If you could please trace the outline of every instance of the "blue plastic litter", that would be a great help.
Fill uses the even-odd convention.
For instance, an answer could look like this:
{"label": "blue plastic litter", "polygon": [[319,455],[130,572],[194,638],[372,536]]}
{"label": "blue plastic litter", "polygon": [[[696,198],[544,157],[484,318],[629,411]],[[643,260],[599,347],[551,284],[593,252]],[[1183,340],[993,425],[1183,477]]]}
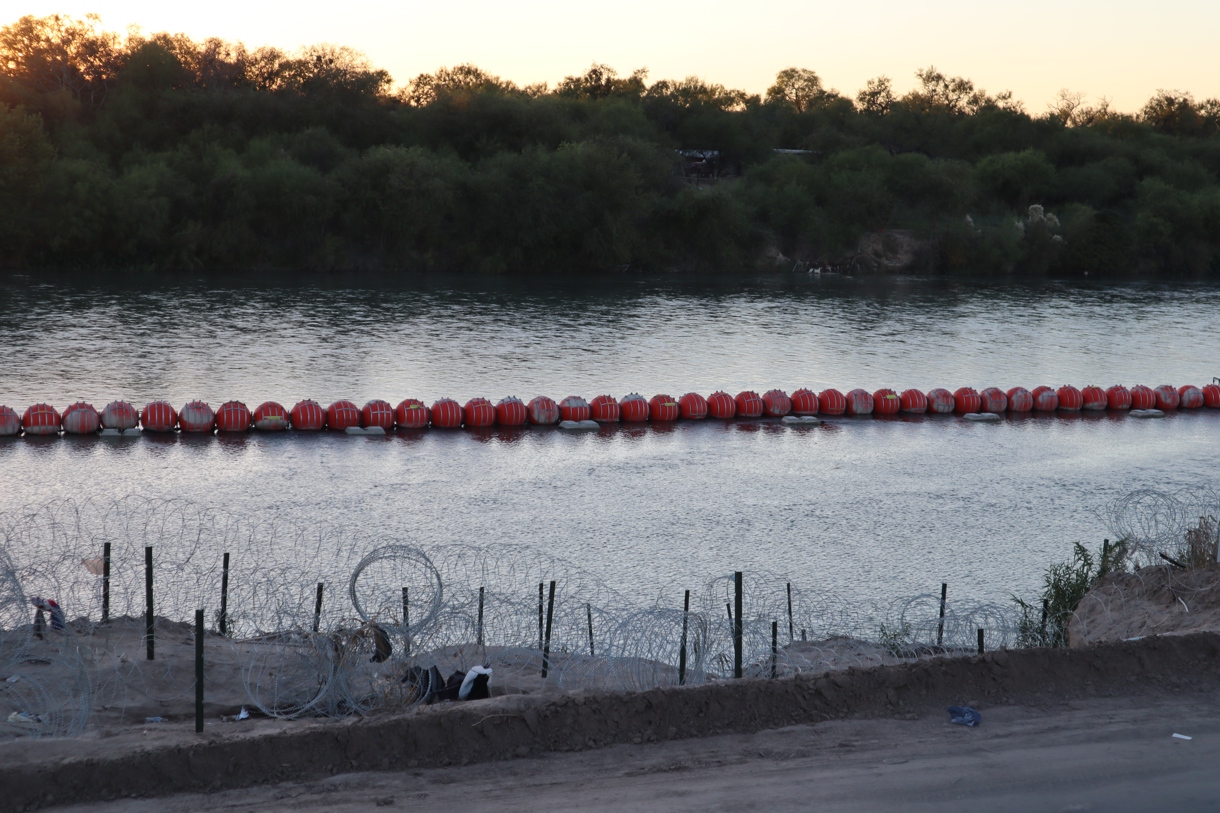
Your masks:
{"label": "blue plastic litter", "polygon": [[981,716],[978,711],[969,706],[961,707],[954,706],[948,708],[948,712],[951,716],[951,723],[973,727],[978,726],[981,722]]}

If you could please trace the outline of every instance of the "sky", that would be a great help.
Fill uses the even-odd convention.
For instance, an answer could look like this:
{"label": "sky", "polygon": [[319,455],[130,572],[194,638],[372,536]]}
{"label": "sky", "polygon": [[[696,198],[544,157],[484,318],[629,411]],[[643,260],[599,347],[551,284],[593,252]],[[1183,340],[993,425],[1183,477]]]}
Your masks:
{"label": "sky", "polygon": [[1220,97],[1220,3],[1215,0],[1071,0],[1000,3],[993,0],[858,0],[851,2],[773,0],[688,2],[623,0],[608,5],[546,0],[450,0],[446,2],[351,0],[336,3],[211,0],[207,3],[153,0],[5,0],[0,25],[24,15],[99,13],[106,28],[122,31],[134,23],[148,33],[168,31],[200,39],[209,36],[290,50],[322,42],[355,47],[403,84],[420,73],[468,62],[519,84],[546,81],[552,84],[599,61],[625,74],[646,66],[651,80],[697,75],[708,81],[762,94],[778,70],[791,66],[813,69],[830,86],[851,97],[871,77],[887,74],[900,92],[913,86],[915,70],[932,64],[948,75],[965,76],[992,93],[1010,89],[1034,113],[1042,113],[1060,88],[1084,93],[1091,100],[1107,97],[1118,110],[1135,111],[1159,88],[1192,91],[1196,98]]}

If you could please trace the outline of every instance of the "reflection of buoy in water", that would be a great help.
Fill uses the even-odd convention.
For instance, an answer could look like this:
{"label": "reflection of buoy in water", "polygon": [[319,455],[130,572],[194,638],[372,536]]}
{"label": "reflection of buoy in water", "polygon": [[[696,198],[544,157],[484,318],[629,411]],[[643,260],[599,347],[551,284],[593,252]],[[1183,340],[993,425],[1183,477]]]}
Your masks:
{"label": "reflection of buoy in water", "polygon": [[590,419],[591,414],[591,410],[588,403],[581,397],[573,395],[565,398],[559,403],[560,419],[563,421],[578,422]]}
{"label": "reflection of buoy in water", "polygon": [[1040,411],[1055,411],[1058,407],[1058,395],[1053,389],[1047,386],[1038,386],[1031,393],[1033,400],[1033,410]]}
{"label": "reflection of buoy in water", "polygon": [[792,393],[791,397],[792,415],[805,416],[816,415],[818,411],[818,399],[816,394],[810,390],[805,388],[801,388]]}
{"label": "reflection of buoy in water", "polygon": [[1131,392],[1121,385],[1115,385],[1110,387],[1106,390],[1107,408],[1117,410],[1126,410],[1130,408],[1132,404]]}
{"label": "reflection of buoy in water", "polygon": [[1202,407],[1204,403],[1204,396],[1200,389],[1192,385],[1184,385],[1178,389],[1179,397],[1179,407],[1183,409],[1196,409]]}
{"label": "reflection of buoy in water", "polygon": [[1104,390],[1096,386],[1091,385],[1081,389],[1082,408],[1086,410],[1104,410],[1107,406],[1108,402],[1108,398]]}
{"label": "reflection of buoy in water", "polygon": [[361,412],[361,426],[365,428],[378,427],[388,430],[394,426],[395,420],[394,408],[390,403],[379,399],[373,399],[366,403]]}
{"label": "reflection of buoy in water", "polygon": [[316,402],[310,399],[306,399],[295,404],[291,411],[290,416],[291,425],[293,429],[303,431],[319,431],[326,427],[326,411]]}
{"label": "reflection of buoy in water", "polygon": [[176,425],[178,420],[178,414],[171,405],[164,401],[155,401],[146,405],[140,416],[140,421],[144,430],[154,432],[172,432]]}
{"label": "reflection of buoy in water", "polygon": [[248,432],[252,422],[251,414],[247,406],[239,401],[227,401],[216,412],[216,427],[219,432],[232,433]]}
{"label": "reflection of buoy in water", "polygon": [[134,429],[139,424],[139,414],[132,404],[125,401],[114,401],[107,405],[100,413],[101,424],[104,428],[122,430]]}
{"label": "reflection of buoy in water", "polygon": [[599,395],[590,402],[590,417],[594,420],[604,422],[618,422],[620,419],[620,408],[619,403],[616,399],[609,395]]}
{"label": "reflection of buoy in water", "polygon": [[209,433],[214,428],[215,418],[214,412],[207,403],[200,400],[195,400],[186,404],[179,412],[179,427],[183,432],[192,433]]}
{"label": "reflection of buoy in water", "polygon": [[15,410],[6,406],[0,406],[0,436],[12,436],[18,434],[21,428],[21,418]]}
{"label": "reflection of buoy in water", "polygon": [[1130,389],[1131,405],[1131,410],[1147,410],[1156,407],[1156,395],[1152,389],[1144,385],[1136,385]]}
{"label": "reflection of buoy in water", "polygon": [[705,419],[708,413],[708,402],[699,393],[693,392],[689,392],[682,396],[678,400],[679,408],[681,417],[686,420],[700,420]]}
{"label": "reflection of buoy in water", "polygon": [[520,399],[514,396],[506,396],[495,406],[496,416],[496,423],[503,426],[520,426],[525,424],[528,419],[526,407]]}
{"label": "reflection of buoy in water", "polygon": [[1162,385],[1155,388],[1153,391],[1156,398],[1156,408],[1160,410],[1169,410],[1178,408],[1180,401],[1180,397],[1177,390],[1171,385]]}
{"label": "reflection of buoy in water", "polygon": [[928,401],[927,397],[924,393],[917,389],[912,388],[904,391],[900,396],[900,408],[902,412],[915,414],[926,413],[928,406]]}
{"label": "reflection of buoy in water", "polygon": [[76,402],[65,409],[62,415],[61,421],[64,431],[69,434],[91,434],[98,431],[100,427],[100,417],[93,406],[84,402]]}
{"label": "reflection of buoy in water", "polygon": [[1032,411],[1034,400],[1032,394],[1029,390],[1019,386],[1014,387],[1007,391],[1006,395],[1008,402],[1008,408],[1010,411],[1020,413]]}
{"label": "reflection of buoy in water", "polygon": [[874,407],[874,400],[872,394],[863,389],[857,388],[848,392],[845,397],[846,406],[845,413],[850,416],[872,414]]}
{"label": "reflection of buoy in water", "polygon": [[981,397],[977,391],[970,387],[962,387],[954,391],[953,398],[954,396],[955,411],[963,413],[976,413],[980,411],[981,407]]}
{"label": "reflection of buoy in water", "polygon": [[679,407],[675,399],[665,394],[660,394],[653,397],[648,403],[648,416],[650,421],[659,422],[668,422],[678,420],[680,413]]}
{"label": "reflection of buoy in water", "polygon": [[900,397],[891,389],[883,388],[876,391],[872,394],[874,414],[883,415],[890,415],[897,414],[901,408],[901,402]]}
{"label": "reflection of buoy in water", "polygon": [[1071,385],[1065,385],[1057,389],[1056,393],[1058,400],[1058,409],[1068,411],[1077,411],[1081,409],[1084,403],[1082,394],[1078,389]]}
{"label": "reflection of buoy in water", "polygon": [[486,427],[495,424],[495,408],[486,398],[476,397],[469,400],[462,409],[463,421],[466,427],[471,428]]}
{"label": "reflection of buoy in water", "polygon": [[332,403],[327,409],[327,427],[333,431],[343,431],[350,427],[358,427],[360,420],[360,411],[353,402],[344,399]]}
{"label": "reflection of buoy in water", "polygon": [[847,404],[845,396],[836,389],[830,388],[819,393],[818,398],[819,412],[824,415],[829,415],[834,416],[841,415],[847,410]]}
{"label": "reflection of buoy in water", "polygon": [[1220,408],[1220,385],[1212,383],[1203,387],[1201,391],[1204,398],[1204,405],[1209,408]]}
{"label": "reflection of buoy in water", "polygon": [[757,393],[751,390],[740,392],[735,398],[737,416],[743,418],[756,418],[761,416],[765,407],[761,398]]}
{"label": "reflection of buoy in water", "polygon": [[779,389],[772,389],[763,394],[762,398],[765,414],[770,417],[781,417],[789,414],[792,410],[792,402],[788,395],[783,391]]}
{"label": "reflection of buoy in water", "polygon": [[431,412],[422,401],[412,398],[406,398],[395,408],[395,422],[402,429],[421,429],[427,427],[431,419]]}
{"label": "reflection of buoy in water", "polygon": [[953,394],[946,389],[942,388],[935,388],[927,392],[926,396],[928,411],[939,414],[945,414],[953,412],[957,408]]}
{"label": "reflection of buoy in water", "polygon": [[462,418],[462,408],[455,400],[448,398],[439,398],[430,408],[432,425],[439,428],[457,428],[461,426]]}
{"label": "reflection of buoy in water", "polygon": [[648,420],[649,410],[648,402],[638,393],[631,393],[619,401],[621,420],[625,422],[642,422]]}
{"label": "reflection of buoy in water", "polygon": [[269,401],[261,404],[256,408],[251,417],[255,428],[260,431],[282,431],[287,429],[289,425],[289,415],[284,406],[274,401]]}
{"label": "reflection of buoy in water", "polygon": [[726,392],[718,391],[711,394],[707,400],[709,417],[720,419],[732,419],[736,414],[736,400]]}

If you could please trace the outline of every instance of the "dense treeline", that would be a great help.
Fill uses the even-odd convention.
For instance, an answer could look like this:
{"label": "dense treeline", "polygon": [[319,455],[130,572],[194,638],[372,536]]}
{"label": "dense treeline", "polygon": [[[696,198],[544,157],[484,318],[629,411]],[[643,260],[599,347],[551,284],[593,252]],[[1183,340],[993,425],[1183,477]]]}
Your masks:
{"label": "dense treeline", "polygon": [[[915,90],[898,97],[886,77],[874,79],[852,99],[826,88],[811,70],[786,69],[762,97],[691,79],[651,82],[642,70],[625,77],[600,64],[555,86],[519,87],[468,65],[424,74],[395,92],[390,75],[349,49],[319,45],[294,54],[178,35],[114,35],[95,19],[25,17],[0,30],[0,264],[10,268],[84,267],[534,270],[639,267],[744,268],[777,256],[808,261],[851,259],[865,234],[904,229],[917,238],[926,266],[984,272],[1200,272],[1220,269],[1220,102],[1161,91],[1135,116],[1063,92],[1046,114],[1030,115],[1007,94],[989,95],[965,79],[923,69]],[[715,150],[719,156],[694,165],[678,150]]]}

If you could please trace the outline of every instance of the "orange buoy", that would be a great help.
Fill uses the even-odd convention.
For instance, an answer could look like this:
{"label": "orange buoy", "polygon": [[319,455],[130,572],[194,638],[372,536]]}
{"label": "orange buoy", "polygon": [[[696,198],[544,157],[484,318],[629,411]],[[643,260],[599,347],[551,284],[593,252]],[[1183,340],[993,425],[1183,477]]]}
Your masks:
{"label": "orange buoy", "polygon": [[100,417],[93,406],[84,402],[76,402],[65,409],[61,417],[61,423],[65,432],[69,434],[89,434],[97,432],[100,427]]}
{"label": "orange buoy", "polygon": [[866,390],[858,388],[850,391],[846,394],[845,399],[846,407],[844,412],[848,415],[867,415],[872,413],[875,405],[872,395]]}
{"label": "orange buoy", "polygon": [[1156,387],[1153,391],[1156,398],[1156,408],[1162,410],[1170,410],[1178,408],[1180,401],[1180,396],[1175,388],[1169,384]]}
{"label": "orange buoy", "polygon": [[495,407],[486,398],[476,397],[469,400],[463,407],[463,422],[467,428],[477,428],[490,426],[494,424],[496,415]]}
{"label": "orange buoy", "polygon": [[1204,399],[1204,405],[1209,408],[1220,408],[1220,385],[1213,383],[1205,386],[1201,389]]}
{"label": "orange buoy", "polygon": [[140,416],[140,421],[144,430],[155,432],[169,432],[173,431],[178,422],[178,415],[171,405],[164,401],[155,401],[146,405]]}
{"label": "orange buoy", "polygon": [[953,395],[955,408],[956,412],[969,413],[976,413],[980,411],[981,407],[981,397],[977,391],[970,387],[963,387],[954,391]]}
{"label": "orange buoy", "polygon": [[681,418],[688,420],[700,420],[706,418],[708,413],[708,402],[699,393],[691,392],[681,396],[678,400],[679,410]]}
{"label": "orange buoy", "polygon": [[27,408],[22,418],[22,427],[27,435],[51,435],[59,433],[61,426],[61,416],[53,407],[44,403],[40,403]]}
{"label": "orange buoy", "polygon": [[946,389],[942,388],[934,388],[926,393],[928,411],[939,414],[945,414],[953,412],[956,407],[956,403],[953,394]]}
{"label": "orange buoy", "polygon": [[649,404],[643,397],[636,393],[631,393],[619,401],[621,420],[625,422],[640,422],[648,420],[649,412]]}
{"label": "orange buoy", "polygon": [[598,395],[590,404],[590,415],[593,420],[601,422],[618,422],[620,419],[620,408],[619,403],[616,399],[609,395]]}
{"label": "orange buoy", "polygon": [[1032,411],[1034,400],[1032,394],[1029,390],[1019,386],[1014,387],[1007,391],[1006,395],[1008,402],[1008,408],[1010,411],[1020,413]]}
{"label": "orange buoy", "polygon": [[496,418],[496,423],[503,426],[520,426],[525,424],[528,419],[527,411],[524,403],[518,398],[514,396],[507,396],[499,401],[495,408]]}
{"label": "orange buoy", "polygon": [[361,411],[361,427],[366,428],[378,427],[387,430],[393,428],[395,421],[394,407],[386,401],[374,398],[365,404]]}
{"label": "orange buoy", "polygon": [[277,402],[269,401],[259,405],[254,411],[251,417],[254,428],[260,431],[283,431],[289,427],[289,414],[285,407]]}
{"label": "orange buoy", "polygon": [[1106,390],[1107,406],[1109,409],[1120,410],[1128,410],[1131,406],[1132,400],[1130,391],[1125,387],[1121,385],[1114,385]]}
{"label": "orange buoy", "polygon": [[463,419],[462,408],[455,400],[448,398],[440,398],[430,408],[432,424],[434,427],[451,429],[460,427]]}
{"label": "orange buoy", "polygon": [[1152,389],[1144,385],[1136,385],[1130,389],[1131,403],[1131,409],[1146,410],[1155,408],[1156,404],[1156,394]]}
{"label": "orange buoy", "polygon": [[1033,410],[1038,411],[1055,411],[1058,407],[1058,395],[1053,389],[1047,386],[1038,386],[1031,393],[1033,400]]}
{"label": "orange buoy", "polygon": [[227,401],[216,412],[216,427],[219,432],[245,432],[250,429],[252,422],[252,416],[247,406],[239,401]]}
{"label": "orange buoy", "polygon": [[100,417],[103,428],[122,430],[134,429],[139,424],[139,414],[132,404],[125,401],[114,401],[107,405],[100,413]]}
{"label": "orange buoy", "polygon": [[1104,390],[1099,387],[1090,384],[1081,390],[1082,408],[1086,410],[1104,410],[1108,404],[1108,398]]}
{"label": "orange buoy", "polygon": [[[403,400],[395,409],[395,420],[398,427],[405,429],[421,429],[427,427],[431,419],[431,413],[427,406],[418,399],[409,398]],[[524,420],[524,406],[521,407],[522,420]]]}
{"label": "orange buoy", "polygon": [[1078,389],[1071,385],[1064,385],[1056,390],[1056,394],[1058,398],[1058,409],[1068,411],[1077,411],[1081,409],[1083,405],[1083,395]]}
{"label": "orange buoy", "polygon": [[590,419],[591,411],[589,405],[583,398],[573,395],[565,398],[559,403],[560,419],[566,421],[581,421]]}
{"label": "orange buoy", "polygon": [[819,411],[817,394],[806,388],[802,388],[795,391],[791,394],[792,414],[799,416],[805,416],[816,415]]}
{"label": "orange buoy", "polygon": [[344,399],[332,403],[327,409],[327,427],[334,431],[343,431],[351,427],[360,427],[360,411],[353,402]]}
{"label": "orange buoy", "polygon": [[917,389],[907,389],[899,396],[900,408],[902,412],[919,414],[927,412],[928,406],[928,399],[926,395]]}
{"label": "orange buoy", "polygon": [[788,395],[783,391],[779,389],[772,389],[763,394],[762,399],[764,407],[764,413],[769,417],[782,417],[791,413],[792,409],[792,402]]}
{"label": "orange buoy", "polygon": [[847,410],[847,402],[845,397],[842,393],[832,388],[822,391],[818,396],[819,411],[823,414],[828,415],[841,415]]}
{"label": "orange buoy", "polygon": [[668,395],[660,394],[653,397],[648,403],[648,416],[650,421],[663,422],[677,421],[680,415],[680,409],[677,401]]}
{"label": "orange buoy", "polygon": [[306,399],[295,404],[290,413],[290,421],[292,429],[302,431],[318,431],[324,429],[326,425],[326,411],[316,402],[310,399]]}
{"label": "orange buoy", "polygon": [[738,417],[747,418],[754,418],[762,416],[765,406],[760,396],[754,391],[747,390],[740,393],[735,397],[736,407],[736,413]]}
{"label": "orange buoy", "polygon": [[1183,409],[1196,409],[1204,406],[1204,397],[1202,391],[1198,388],[1192,385],[1185,385],[1178,388],[1179,400],[1179,407]]}
{"label": "orange buoy", "polygon": [[901,408],[901,402],[900,398],[893,390],[884,388],[878,390],[872,394],[874,414],[885,415],[890,415],[897,414]]}
{"label": "orange buoy", "polygon": [[989,413],[999,414],[1005,412],[1008,407],[1008,399],[1005,392],[995,387],[987,387],[979,393],[980,403],[980,407],[979,411]]}
{"label": "orange buoy", "polygon": [[559,408],[553,400],[546,396],[537,396],[530,401],[527,409],[531,423],[538,425],[549,425],[559,423]]}
{"label": "orange buoy", "polygon": [[707,400],[709,417],[720,419],[730,419],[735,416],[737,407],[735,398],[723,391],[718,391],[711,394]]}
{"label": "orange buoy", "polygon": [[22,423],[21,418],[15,410],[7,406],[0,406],[0,436],[13,436],[20,432]]}
{"label": "orange buoy", "polygon": [[194,433],[207,433],[213,430],[215,422],[215,414],[208,404],[200,400],[194,400],[186,404],[179,412],[179,427],[183,432]]}

